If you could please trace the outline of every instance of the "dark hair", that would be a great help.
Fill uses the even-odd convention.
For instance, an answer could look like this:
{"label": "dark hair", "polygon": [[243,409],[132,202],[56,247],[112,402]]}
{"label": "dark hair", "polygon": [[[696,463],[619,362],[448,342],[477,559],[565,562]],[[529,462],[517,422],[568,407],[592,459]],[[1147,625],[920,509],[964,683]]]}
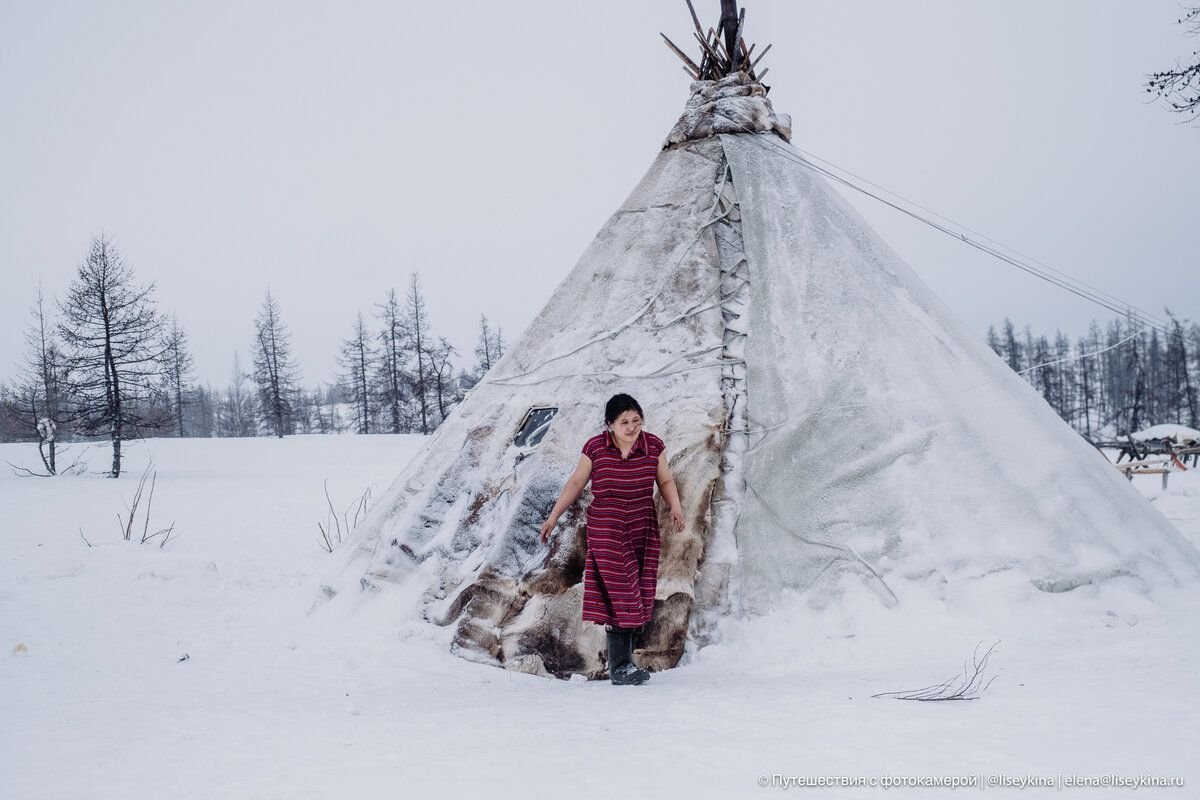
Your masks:
{"label": "dark hair", "polygon": [[612,424],[623,412],[631,410],[635,411],[644,418],[644,414],[641,407],[633,397],[627,394],[621,393],[615,395],[609,399],[605,407],[605,420],[606,424]]}

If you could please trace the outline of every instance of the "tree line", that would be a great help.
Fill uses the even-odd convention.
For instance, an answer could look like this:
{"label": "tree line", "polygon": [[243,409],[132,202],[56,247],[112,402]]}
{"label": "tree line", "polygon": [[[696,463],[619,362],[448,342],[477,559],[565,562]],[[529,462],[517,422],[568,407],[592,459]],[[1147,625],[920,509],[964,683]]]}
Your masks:
{"label": "tree line", "polygon": [[1091,441],[1108,440],[1157,424],[1170,422],[1200,429],[1200,325],[1179,320],[1167,309],[1165,324],[1150,326],[1131,313],[1102,325],[1093,319],[1086,334],[1073,341],[1059,329],[1051,340],[1046,334],[1034,335],[1027,324],[1019,334],[1011,320],[1005,319],[999,331],[992,325],[987,332],[987,344],[1014,370],[1022,374],[1064,421]]}
{"label": "tree line", "polygon": [[[251,368],[245,372],[236,352],[229,383],[222,391],[196,381],[188,335],[175,316],[160,313],[153,296],[154,284],[141,285],[107,235],[94,238],[63,299],[50,302],[38,286],[25,333],[26,352],[13,383],[0,383],[0,441],[36,441],[45,475],[58,474],[58,442],[103,437],[112,445],[111,477],[120,476],[123,442],[144,436],[235,437],[321,433],[432,433],[504,352],[503,335],[482,317],[471,370],[459,367],[457,349],[433,331],[418,275],[412,273],[403,300],[392,288],[367,319],[360,311],[337,351],[338,373],[329,385],[303,388],[281,306],[267,288],[250,336]],[[1110,439],[1160,422],[1200,427],[1200,325],[1179,319],[1167,310],[1164,324],[1150,326],[1131,313],[1103,325],[1093,319],[1086,334],[1073,340],[1058,329],[1052,338],[1025,325],[1020,333],[1010,319],[988,329],[986,343],[1010,368],[1022,375],[1066,422],[1089,440]]]}
{"label": "tree line", "polygon": [[154,283],[141,285],[107,234],[94,238],[63,298],[48,301],[39,283],[24,336],[26,349],[15,380],[0,384],[0,441],[36,441],[44,474],[59,474],[58,443],[104,437],[112,446],[111,477],[120,477],[123,442],[148,436],[205,437],[283,436],[300,433],[432,433],[504,352],[503,334],[482,315],[472,368],[460,367],[458,351],[432,328],[418,275],[413,272],[402,300],[393,288],[375,308],[370,324],[360,312],[336,356],[339,372],[329,385],[304,389],[281,306],[268,288],[249,337],[251,364],[246,372],[236,351],[230,382],[222,391],[196,381],[188,335],[174,314],[161,313],[154,298]]}

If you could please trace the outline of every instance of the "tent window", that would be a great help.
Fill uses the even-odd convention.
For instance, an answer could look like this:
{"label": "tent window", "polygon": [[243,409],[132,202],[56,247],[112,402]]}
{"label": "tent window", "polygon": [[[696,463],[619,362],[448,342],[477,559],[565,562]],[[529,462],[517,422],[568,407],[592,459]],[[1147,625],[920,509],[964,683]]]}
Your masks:
{"label": "tent window", "polygon": [[514,440],[514,444],[520,447],[533,447],[540,443],[548,430],[550,422],[558,411],[557,407],[534,407],[529,410],[524,418]]}

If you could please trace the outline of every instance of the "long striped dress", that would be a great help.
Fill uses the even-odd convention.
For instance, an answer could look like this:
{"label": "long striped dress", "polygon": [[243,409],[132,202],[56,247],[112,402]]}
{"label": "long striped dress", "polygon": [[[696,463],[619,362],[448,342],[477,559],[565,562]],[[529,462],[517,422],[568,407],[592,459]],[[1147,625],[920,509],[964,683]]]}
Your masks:
{"label": "long striped dress", "polygon": [[586,513],[587,548],[583,580],[582,620],[624,628],[638,627],[650,621],[653,610],[660,551],[660,537],[653,495],[659,455],[666,448],[661,438],[643,430],[625,460],[608,430],[587,440],[581,451],[592,461],[591,481],[593,500]]}

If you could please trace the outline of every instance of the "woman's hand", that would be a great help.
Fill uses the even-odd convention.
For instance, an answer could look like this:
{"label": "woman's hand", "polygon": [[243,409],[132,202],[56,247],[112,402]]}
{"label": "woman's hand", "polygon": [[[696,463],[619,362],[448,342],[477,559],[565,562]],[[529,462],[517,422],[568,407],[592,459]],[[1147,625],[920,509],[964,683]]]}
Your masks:
{"label": "woman's hand", "polygon": [[678,507],[670,509],[670,514],[671,520],[676,530],[682,532],[684,525],[684,519],[681,511]]}
{"label": "woman's hand", "polygon": [[540,526],[540,539],[543,544],[547,543],[556,525],[560,515],[575,502],[590,478],[592,466],[591,460],[586,454],[581,454],[575,470],[566,483],[558,499],[545,522]]}
{"label": "woman's hand", "polygon": [[557,518],[553,517],[549,517],[542,525],[540,529],[540,539],[543,544],[546,544],[550,535],[556,526],[557,522]]}

